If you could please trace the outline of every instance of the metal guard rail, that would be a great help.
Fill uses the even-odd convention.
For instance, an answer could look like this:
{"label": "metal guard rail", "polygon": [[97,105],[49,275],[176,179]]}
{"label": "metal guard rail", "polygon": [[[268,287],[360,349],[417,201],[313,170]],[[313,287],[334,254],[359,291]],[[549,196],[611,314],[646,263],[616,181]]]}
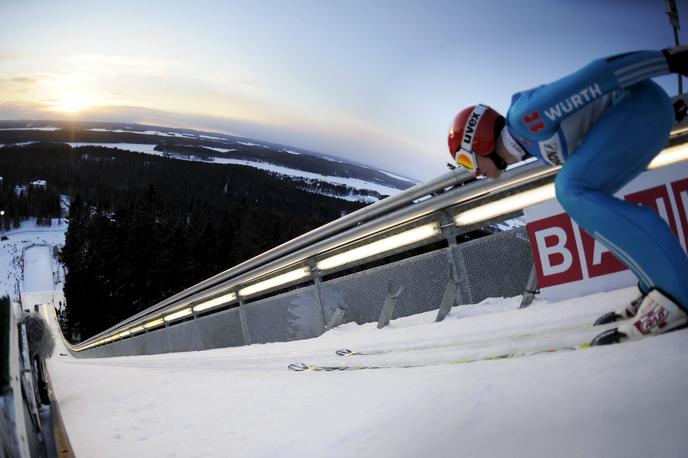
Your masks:
{"label": "metal guard rail", "polygon": [[[487,203],[500,201],[511,195],[538,188],[552,183],[560,167],[549,167],[536,160],[505,171],[499,181],[478,180],[470,173],[457,169],[427,182],[418,185],[324,225],[205,280],[150,307],[77,345],[67,344],[71,351],[81,351],[157,328],[195,313],[200,306],[211,305],[207,309],[216,308],[220,310],[239,299],[239,293],[242,289],[270,278],[282,277],[284,273],[303,272],[299,275],[259,291],[264,294],[310,280],[309,273],[317,269],[318,261],[371,240],[410,231],[413,227],[428,223],[430,215],[441,214],[434,221],[438,231],[424,239],[425,244],[439,240],[440,218],[445,224],[468,210]],[[668,150],[676,150],[675,146],[688,144],[688,129],[673,131],[668,144]],[[502,213],[491,220],[502,220],[522,213],[523,206]],[[460,227],[463,233],[484,225],[489,221],[481,221]],[[339,267],[339,270],[367,262],[370,257],[363,257]],[[256,296],[255,292],[247,292],[240,297]],[[409,250],[419,244],[409,243]]]}

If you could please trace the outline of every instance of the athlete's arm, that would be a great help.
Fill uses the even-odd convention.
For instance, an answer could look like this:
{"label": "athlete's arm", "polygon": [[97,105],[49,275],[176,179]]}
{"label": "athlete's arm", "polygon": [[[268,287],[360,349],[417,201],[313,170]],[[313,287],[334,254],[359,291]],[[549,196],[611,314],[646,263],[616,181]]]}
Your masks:
{"label": "athlete's arm", "polygon": [[[596,60],[577,71],[556,81],[523,94],[513,106],[509,116],[512,126],[519,130],[527,130],[530,137],[543,139],[549,137],[557,128],[560,121],[603,96],[650,78],[669,73],[670,69],[665,54],[661,51],[637,51]],[[537,117],[537,122],[532,121]]]}

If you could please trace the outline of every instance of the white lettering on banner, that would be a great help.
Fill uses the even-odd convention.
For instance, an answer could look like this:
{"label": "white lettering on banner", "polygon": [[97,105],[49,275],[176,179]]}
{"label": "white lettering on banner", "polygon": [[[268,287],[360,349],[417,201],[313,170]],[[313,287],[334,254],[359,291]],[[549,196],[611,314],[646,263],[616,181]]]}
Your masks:
{"label": "white lettering on banner", "polygon": [[[676,207],[682,205],[683,209],[683,214],[688,216],[688,191],[681,191],[678,196],[680,201],[675,203]],[[683,228],[683,230],[680,230],[680,237],[683,249],[688,252],[688,240],[686,240],[686,233],[688,232],[688,228]],[[682,222],[679,217],[679,224],[682,225],[686,222]]]}
{"label": "white lettering on banner", "polygon": [[[540,261],[544,275],[552,275],[561,273],[566,271],[573,265],[573,257],[571,252],[565,246],[567,239],[566,231],[559,227],[552,227],[535,233],[536,242],[540,249],[539,253]],[[559,265],[552,265],[550,261],[552,255],[560,254],[564,259]],[[549,237],[556,237],[557,241],[555,245],[548,246],[545,241]]]}
{"label": "white lettering on banner", "polygon": [[594,249],[593,256],[592,265],[600,265],[602,262],[602,255],[610,251],[601,243],[598,240],[594,239],[594,243],[593,245]]}
{"label": "white lettering on banner", "polygon": [[659,216],[668,224],[670,224],[670,221],[666,206],[664,200],[665,199],[659,198],[657,200],[656,198],[656,203],[658,211]]}

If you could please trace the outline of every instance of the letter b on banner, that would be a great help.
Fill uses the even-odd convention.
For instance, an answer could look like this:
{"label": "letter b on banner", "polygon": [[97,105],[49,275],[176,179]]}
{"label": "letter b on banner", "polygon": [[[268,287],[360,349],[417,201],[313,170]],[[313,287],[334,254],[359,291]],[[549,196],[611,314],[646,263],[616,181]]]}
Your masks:
{"label": "letter b on banner", "polygon": [[540,247],[539,254],[539,259],[542,266],[543,274],[548,276],[562,273],[570,269],[573,262],[573,257],[571,251],[565,246],[568,239],[566,232],[561,227],[552,227],[536,232],[535,235],[537,246]]}
{"label": "letter b on banner", "polygon": [[540,287],[544,287],[581,280],[583,277],[571,219],[565,214],[560,214],[555,216],[528,224],[528,230],[530,239],[536,242],[532,246],[536,260],[535,264],[540,282]]}

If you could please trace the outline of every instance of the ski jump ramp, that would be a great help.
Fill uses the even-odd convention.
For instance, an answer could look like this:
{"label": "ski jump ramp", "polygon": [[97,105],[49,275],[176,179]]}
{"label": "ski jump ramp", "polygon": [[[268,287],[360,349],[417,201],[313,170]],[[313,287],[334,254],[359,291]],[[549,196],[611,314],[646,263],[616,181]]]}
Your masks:
{"label": "ski jump ramp", "polygon": [[[633,292],[628,289],[554,304],[540,303],[519,311],[520,297],[488,300],[479,305],[455,307],[443,323],[435,323],[431,312],[392,321],[388,327],[379,331],[374,324],[341,326],[315,339],[172,354],[75,360],[63,345],[47,363],[53,388],[75,456],[150,456],[325,457],[510,456],[625,456],[683,457],[688,444],[683,425],[688,421],[688,398],[684,387],[688,372],[688,329],[621,345],[568,352],[545,353],[519,358],[451,365],[450,361],[525,349],[548,348],[589,339],[599,331],[585,326],[601,313],[628,300]],[[286,365],[301,361],[320,364],[386,365],[390,368],[349,372],[291,373]],[[386,351],[380,355],[340,358],[333,351],[340,348]],[[51,304],[42,309],[59,335]],[[415,364],[423,367],[407,368],[395,367]]]}

